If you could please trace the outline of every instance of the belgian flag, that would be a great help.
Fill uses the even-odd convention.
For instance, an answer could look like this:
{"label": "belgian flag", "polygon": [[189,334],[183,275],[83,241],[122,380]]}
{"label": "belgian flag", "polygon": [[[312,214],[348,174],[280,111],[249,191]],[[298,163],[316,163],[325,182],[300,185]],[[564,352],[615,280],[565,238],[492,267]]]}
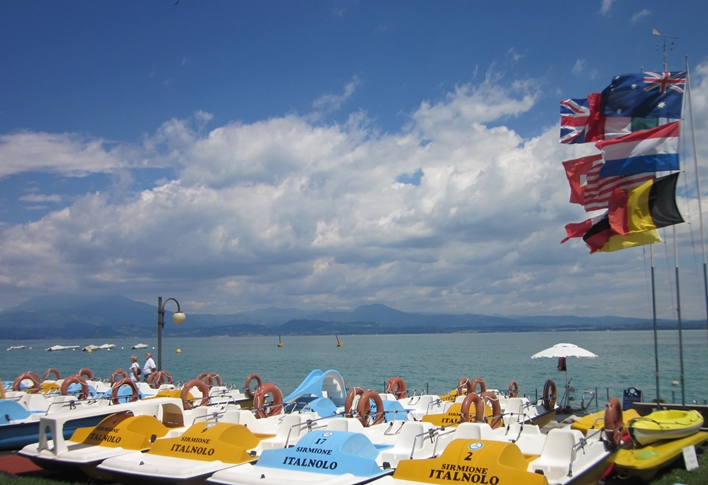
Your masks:
{"label": "belgian flag", "polygon": [[685,222],[676,206],[676,186],[679,174],[678,172],[667,176],[651,180],[635,188],[626,190],[615,189],[609,201],[609,222],[612,230],[621,235],[640,233]]}

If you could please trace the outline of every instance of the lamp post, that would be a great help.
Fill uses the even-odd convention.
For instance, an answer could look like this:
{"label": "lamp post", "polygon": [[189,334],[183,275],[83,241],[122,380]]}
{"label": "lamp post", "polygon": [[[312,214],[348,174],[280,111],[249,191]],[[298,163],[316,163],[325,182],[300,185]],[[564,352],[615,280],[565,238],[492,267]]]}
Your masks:
{"label": "lamp post", "polygon": [[162,330],[165,324],[164,317],[165,311],[164,307],[168,301],[174,301],[177,306],[177,311],[173,315],[173,322],[176,324],[181,324],[186,320],[186,315],[181,311],[179,303],[175,298],[169,298],[163,302],[162,297],[158,297],[158,354],[157,369],[158,371],[162,370],[161,362],[162,352]]}

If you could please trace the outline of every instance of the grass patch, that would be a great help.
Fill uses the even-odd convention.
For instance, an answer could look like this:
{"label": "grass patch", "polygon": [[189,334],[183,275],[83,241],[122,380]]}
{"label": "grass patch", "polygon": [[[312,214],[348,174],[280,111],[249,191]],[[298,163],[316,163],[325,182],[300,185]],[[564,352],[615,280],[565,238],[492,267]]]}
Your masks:
{"label": "grass patch", "polygon": [[708,453],[705,452],[706,448],[702,447],[696,447],[696,451],[698,456],[699,468],[689,472],[685,468],[684,460],[681,456],[671,468],[665,469],[657,475],[651,483],[653,485],[672,485],[676,484],[695,485],[703,485],[708,484]]}

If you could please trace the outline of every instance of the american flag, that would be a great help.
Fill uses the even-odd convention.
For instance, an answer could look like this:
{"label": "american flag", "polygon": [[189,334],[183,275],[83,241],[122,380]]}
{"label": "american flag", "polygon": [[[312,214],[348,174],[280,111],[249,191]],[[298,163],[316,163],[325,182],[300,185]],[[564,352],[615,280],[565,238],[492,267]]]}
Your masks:
{"label": "american flag", "polygon": [[655,174],[651,172],[627,176],[620,176],[600,177],[600,171],[604,163],[601,155],[597,155],[563,162],[571,189],[571,202],[583,205],[587,212],[608,208],[610,196],[615,188],[625,190],[636,187],[655,178]]}

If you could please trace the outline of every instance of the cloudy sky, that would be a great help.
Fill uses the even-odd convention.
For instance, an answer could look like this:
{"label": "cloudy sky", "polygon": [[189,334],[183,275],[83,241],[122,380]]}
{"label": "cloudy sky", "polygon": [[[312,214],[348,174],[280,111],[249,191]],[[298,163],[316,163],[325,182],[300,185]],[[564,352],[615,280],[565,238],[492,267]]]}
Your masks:
{"label": "cloudy sky", "polygon": [[[154,304],[158,296],[177,298],[186,312],[229,313],[272,306],[311,309],[346,309],[377,302],[405,311],[518,315],[651,316],[648,247],[591,256],[580,239],[561,245],[565,224],[588,218],[580,206],[572,205],[561,161],[596,152],[593,146],[559,144],[559,100],[601,91],[615,75],[662,68],[663,38],[652,35],[652,29],[680,38],[666,40],[669,70],[682,70],[689,55],[699,165],[708,164],[708,3],[701,1],[445,1],[231,1],[159,0],[148,2],[2,2],[0,13],[0,309],[8,309],[34,296],[53,294],[117,294]],[[683,317],[705,318],[698,202],[690,136],[683,136],[685,174],[680,181],[679,207],[690,224],[678,225]],[[659,317],[675,317],[673,238],[671,229],[661,233],[666,243],[655,245]]]}

